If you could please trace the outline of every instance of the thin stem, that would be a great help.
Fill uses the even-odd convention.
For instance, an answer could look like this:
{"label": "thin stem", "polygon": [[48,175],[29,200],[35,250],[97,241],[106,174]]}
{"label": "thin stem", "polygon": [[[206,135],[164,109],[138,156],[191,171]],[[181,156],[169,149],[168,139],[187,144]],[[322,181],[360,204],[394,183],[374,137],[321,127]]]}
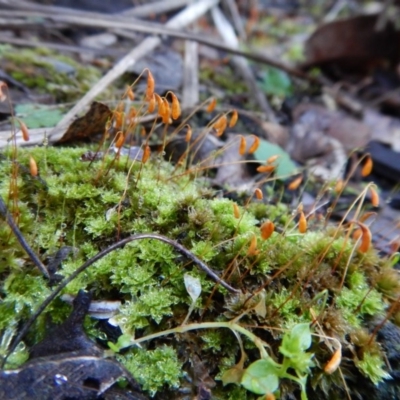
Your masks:
{"label": "thin stem", "polygon": [[12,216],[8,210],[6,204],[0,196],[0,213],[6,221],[10,228],[22,247],[28,255],[32,261],[38,268],[46,278],[50,278],[49,273],[44,265],[26,241],[24,237],[18,227],[15,223]]}
{"label": "thin stem", "polygon": [[201,323],[195,323],[186,325],[182,325],[172,329],[165,330],[161,332],[156,333],[132,340],[131,345],[137,344],[154,339],[159,337],[164,336],[171,334],[182,333],[187,332],[192,330],[203,329],[208,329],[227,328],[233,331],[238,332],[247,337],[256,345],[260,352],[260,356],[264,359],[269,358],[269,356],[264,347],[264,344],[262,340],[252,333],[238,324],[230,322],[205,322]]}

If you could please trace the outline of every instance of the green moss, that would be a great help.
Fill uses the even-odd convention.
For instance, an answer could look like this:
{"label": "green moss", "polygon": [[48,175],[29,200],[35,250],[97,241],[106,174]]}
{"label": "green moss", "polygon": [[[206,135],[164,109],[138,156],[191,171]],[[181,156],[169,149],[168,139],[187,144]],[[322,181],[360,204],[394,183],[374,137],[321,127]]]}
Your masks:
{"label": "green moss", "polygon": [[356,361],[356,363],[361,372],[371,380],[376,385],[384,379],[392,379],[389,373],[385,371],[384,366],[384,362],[380,354],[372,354],[367,352],[363,354],[363,359]]}
{"label": "green moss", "polygon": [[[329,326],[331,335],[341,338],[363,324],[364,317],[381,315],[391,299],[384,297],[389,277],[391,287],[396,288],[395,275],[379,280],[377,288],[370,286],[379,276],[380,265],[386,265],[373,249],[364,255],[354,249],[355,243],[340,230],[323,227],[303,234],[298,233],[287,205],[255,203],[240,209],[241,219],[234,218],[232,200],[214,198],[212,191],[180,171],[174,177],[174,167],[160,160],[131,166],[125,158],[117,161],[110,157],[90,164],[79,160],[86,149],[39,147],[18,150],[19,173],[16,180],[17,196],[10,195],[10,180],[13,168],[10,160],[0,160],[0,175],[7,178],[0,181],[0,194],[14,215],[19,215],[18,224],[27,241],[43,261],[64,246],[72,246],[75,250],[61,265],[59,273],[68,276],[91,257],[123,237],[138,233],[158,233],[177,241],[190,250],[233,286],[241,289],[243,296],[232,296],[224,289],[215,290],[215,282],[196,266],[165,243],[151,239],[132,242],[101,259],[70,283],[64,293],[76,294],[80,289],[92,290],[96,299],[118,299],[124,304],[114,319],[124,334],[138,337],[178,326],[183,322],[191,302],[182,279],[187,272],[200,279],[202,291],[189,321],[225,321],[241,315],[244,326],[263,326],[255,331],[271,346],[270,351],[278,355],[281,334],[264,327],[285,328],[311,320],[310,308],[319,313],[321,326]],[[213,377],[235,364],[240,356],[239,346],[233,334],[228,336],[224,328],[169,336],[169,347],[165,347],[162,339],[152,340],[150,350],[130,348],[120,358],[150,393],[179,386],[184,366],[190,365],[190,354],[177,354],[177,348],[194,346]],[[0,219],[0,271],[2,275],[0,314],[0,329],[5,335],[7,327],[17,327],[37,308],[50,292],[50,288],[21,248],[5,222]],[[60,323],[71,309],[58,299],[50,305],[39,319],[27,340],[29,344],[37,342],[45,334],[50,322]],[[215,390],[216,398],[255,398],[242,388],[218,386]],[[262,240],[258,226],[267,218],[286,230],[283,234],[276,232],[267,240]],[[31,177],[26,169],[31,154],[38,163],[41,180]],[[354,363],[375,382],[385,376],[370,369],[364,358],[364,364]],[[245,348],[250,362],[254,361],[256,350],[253,342],[244,340]],[[331,353],[316,354],[316,365],[322,365]],[[249,255],[250,241],[255,236],[257,240],[257,252]],[[93,324],[87,324],[92,336],[101,336]]]}
{"label": "green moss", "polygon": [[342,289],[341,293],[337,296],[336,301],[338,306],[342,311],[345,318],[355,327],[359,327],[363,317],[366,315],[370,316],[379,315],[385,308],[385,304],[383,303],[381,294],[376,290],[369,287],[363,274],[359,272],[354,272],[349,279],[349,286]]}
{"label": "green moss", "polygon": [[126,367],[143,387],[143,389],[149,391],[152,396],[166,385],[172,388],[178,388],[180,383],[179,379],[182,374],[182,365],[179,361],[176,351],[172,347],[164,345],[160,348],[154,350],[138,349],[133,350],[129,355],[117,357]]}
{"label": "green moss", "polygon": [[[0,52],[0,57],[3,69],[7,72],[15,79],[29,88],[35,89],[40,92],[52,94],[57,101],[73,101],[82,97],[101,77],[101,72],[96,68],[86,65],[81,65],[76,61],[69,57],[63,56],[54,51],[44,48],[27,49],[13,48],[9,46],[3,46]],[[56,65],[60,62],[60,66]]]}

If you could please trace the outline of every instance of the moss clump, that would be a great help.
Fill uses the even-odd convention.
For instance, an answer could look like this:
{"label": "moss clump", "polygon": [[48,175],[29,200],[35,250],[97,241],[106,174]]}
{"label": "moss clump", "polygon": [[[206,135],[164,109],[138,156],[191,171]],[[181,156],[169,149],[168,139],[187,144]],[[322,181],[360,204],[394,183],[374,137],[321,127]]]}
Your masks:
{"label": "moss clump", "polygon": [[167,385],[171,388],[177,389],[180,384],[180,379],[182,376],[182,367],[175,349],[169,346],[163,346],[153,350],[139,349],[135,349],[125,356],[117,356],[118,360],[122,362],[138,381],[146,391],[153,395],[163,387]]}
{"label": "moss clump", "polygon": [[[285,329],[312,320],[311,309],[319,316],[319,323],[326,333],[345,343],[346,335],[360,328],[368,316],[382,316],[386,304],[392,301],[384,296],[388,286],[382,281],[380,270],[388,274],[387,261],[380,259],[372,247],[366,254],[358,251],[343,229],[329,228],[299,234],[292,220],[291,213],[284,205],[256,204],[240,210],[241,218],[234,217],[232,200],[216,198],[211,190],[196,182],[190,175],[174,169],[170,164],[159,160],[142,165],[123,158],[116,160],[110,156],[90,164],[80,160],[86,149],[39,147],[18,151],[18,165],[10,160],[11,152],[0,163],[0,194],[14,215],[18,215],[18,224],[27,241],[43,261],[65,245],[76,249],[62,264],[59,273],[67,277],[88,259],[120,238],[137,233],[158,233],[178,241],[204,261],[230,284],[243,292],[243,296],[233,296],[224,288],[215,289],[215,282],[167,244],[151,239],[132,242],[101,259],[70,283],[64,292],[75,295],[79,289],[91,290],[97,300],[120,300],[124,303],[113,321],[120,326],[124,335],[139,337],[178,326],[184,321],[192,301],[184,286],[184,274],[188,273],[200,279],[203,290],[189,321],[225,321],[246,313],[239,321],[243,325],[265,327],[256,331],[262,340],[270,344],[272,354],[278,355],[281,337],[280,331],[268,330],[266,326]],[[241,349],[234,336],[222,329],[201,331],[169,336],[168,347],[162,339],[151,340],[147,349],[130,348],[119,358],[153,396],[162,390],[164,397],[182,383],[183,371],[189,375],[191,356],[198,353],[212,378],[236,364]],[[21,248],[5,222],[0,220],[0,269],[2,276],[0,315],[0,329],[5,333],[7,327],[16,327],[32,313],[48,295],[51,290]],[[60,322],[70,308],[57,298],[39,318],[26,341],[28,346],[45,336],[49,321]],[[252,394],[231,385],[224,387],[219,384],[214,390],[217,398],[255,398]],[[284,233],[275,232],[268,240],[261,240],[259,226],[267,218],[286,228]],[[370,371],[368,358],[352,362],[375,383],[386,377],[383,371]],[[31,155],[39,165],[40,179],[31,177],[27,169]],[[322,365],[331,355],[327,348],[315,352],[316,365]],[[257,357],[252,343],[245,340],[244,346],[251,362]],[[324,389],[332,383],[332,390],[336,390],[337,375],[324,379]],[[280,388],[284,392],[297,390],[283,381]],[[375,351],[374,356],[382,360],[382,354]],[[375,288],[371,287],[375,281],[382,282]],[[92,332],[97,332],[92,321]]]}
{"label": "moss clump", "polygon": [[52,94],[56,100],[62,102],[78,100],[85,93],[101,78],[101,72],[97,69],[88,65],[83,66],[76,61],[69,57],[60,55],[55,52],[45,48],[27,49],[22,50],[14,48],[10,46],[0,46],[0,59],[2,64],[2,68],[15,79],[30,89],[34,89],[41,93]]}

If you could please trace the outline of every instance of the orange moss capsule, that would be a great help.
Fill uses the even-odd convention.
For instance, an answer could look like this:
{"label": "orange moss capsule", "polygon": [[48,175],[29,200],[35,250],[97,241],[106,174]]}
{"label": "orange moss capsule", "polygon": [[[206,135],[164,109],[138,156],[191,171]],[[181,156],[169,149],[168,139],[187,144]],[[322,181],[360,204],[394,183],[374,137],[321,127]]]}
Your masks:
{"label": "orange moss capsule", "polygon": [[113,116],[114,122],[114,126],[116,130],[118,130],[122,128],[124,120],[124,112],[114,111]]}
{"label": "orange moss capsule", "polygon": [[392,253],[398,252],[400,248],[400,237],[398,237],[390,242],[390,249]]}
{"label": "orange moss capsule", "polygon": [[128,86],[127,91],[127,95],[130,100],[133,101],[135,97],[134,93],[131,86]]}
{"label": "orange moss capsule", "polygon": [[163,101],[161,97],[162,96],[160,96],[156,93],[153,94],[153,95],[155,98],[157,103],[158,109],[158,115],[160,115],[160,108],[164,107],[163,106]]}
{"label": "orange moss capsule", "polygon": [[361,171],[361,175],[364,177],[365,177],[371,174],[373,167],[373,162],[371,157],[369,156],[367,156],[364,164]]}
{"label": "orange moss capsule", "polygon": [[257,255],[259,252],[259,250],[257,250],[257,238],[253,233],[253,236],[252,236],[249,248],[247,252],[248,255]]}
{"label": "orange moss capsule", "polygon": [[267,160],[267,164],[271,164],[275,162],[279,157],[279,155],[274,155],[270,157]]}
{"label": "orange moss capsule", "polygon": [[125,137],[122,131],[118,131],[116,135],[115,146],[118,149],[122,147],[125,141]]}
{"label": "orange moss capsule", "polygon": [[143,137],[145,137],[147,134],[146,130],[144,126],[142,126],[140,131],[140,135]]}
{"label": "orange moss capsule", "polygon": [[224,132],[227,126],[227,119],[225,115],[222,115],[213,125],[213,127],[216,131],[216,135],[217,137],[221,136]]}
{"label": "orange moss capsule", "polygon": [[158,115],[162,117],[162,119],[167,112],[165,104],[163,100],[164,99],[159,96],[160,95],[154,94],[156,98],[158,105]]}
{"label": "orange moss capsule", "polygon": [[365,225],[361,223],[358,223],[362,231],[361,243],[358,249],[361,253],[366,253],[370,247],[371,245],[372,239],[372,235],[370,229]]}
{"label": "orange moss capsule", "polygon": [[214,111],[215,108],[217,103],[215,98],[212,98],[209,104],[206,109],[207,112],[211,112]]}
{"label": "orange moss capsule", "polygon": [[275,170],[275,166],[273,165],[263,165],[258,167],[257,166],[257,171],[261,173],[266,172],[271,172]]}
{"label": "orange moss capsule", "polygon": [[155,84],[154,78],[151,72],[149,71],[148,70],[147,79],[146,96],[146,100],[150,100],[154,92]]}
{"label": "orange moss capsule", "polygon": [[235,126],[238,120],[238,113],[235,109],[234,111],[233,109],[232,114],[229,124],[229,127],[232,128]]}
{"label": "orange moss capsule", "polygon": [[163,114],[161,115],[162,119],[162,122],[165,124],[169,124],[170,122],[171,109],[168,101],[166,98],[162,98],[163,102],[164,109],[163,110]]}
{"label": "orange moss capsule", "polygon": [[371,204],[375,207],[379,207],[379,205],[380,201],[379,196],[376,190],[372,187],[370,187],[371,200]]}
{"label": "orange moss capsule", "polygon": [[256,197],[258,200],[262,200],[263,198],[263,194],[261,189],[257,188],[254,191],[254,193]]}
{"label": "orange moss capsule", "polygon": [[187,124],[187,129],[185,137],[185,142],[190,142],[192,135],[192,128],[188,125]]}
{"label": "orange moss capsule", "polygon": [[239,219],[240,217],[240,210],[238,205],[236,204],[238,203],[233,203],[233,212],[236,219]]}
{"label": "orange moss capsule", "polygon": [[264,400],[276,400],[276,398],[274,394],[272,393],[267,393],[264,398]]}
{"label": "orange moss capsule", "polygon": [[181,109],[179,101],[177,97],[174,93],[170,92],[171,98],[172,96],[171,114],[172,119],[175,120],[179,118],[181,114]]}
{"label": "orange moss capsule", "polygon": [[260,139],[256,135],[252,135],[253,137],[253,142],[250,147],[248,151],[249,154],[253,154],[258,148],[260,143]]}
{"label": "orange moss capsule", "polygon": [[154,94],[153,92],[153,94],[148,102],[148,110],[147,110],[149,113],[153,113],[155,111],[156,103],[156,98]]}
{"label": "orange moss capsule", "polygon": [[299,232],[303,234],[307,231],[307,221],[303,211],[301,211],[300,214],[299,223],[298,228],[299,226]]}
{"label": "orange moss capsule", "polygon": [[132,123],[137,114],[137,109],[136,111],[135,107],[131,107],[129,110],[127,117],[127,121],[129,121],[129,123]]}
{"label": "orange moss capsule", "polygon": [[302,182],[303,178],[303,176],[300,176],[295,179],[288,185],[288,189],[294,191],[292,190],[296,190],[299,187]]}
{"label": "orange moss capsule", "polygon": [[151,154],[151,150],[149,146],[147,145],[144,146],[144,147],[142,159],[142,162],[145,163],[147,162]]}
{"label": "orange moss capsule", "polygon": [[358,229],[354,230],[353,235],[352,233],[353,240],[357,241],[362,235],[362,231],[359,227]]}
{"label": "orange moss capsule", "polygon": [[337,194],[341,193],[343,191],[344,187],[344,181],[342,179],[338,179],[336,183],[334,188],[334,192]]}
{"label": "orange moss capsule", "polygon": [[29,141],[30,138],[28,129],[26,125],[22,120],[18,119],[17,118],[21,131],[23,140],[25,141]]}
{"label": "orange moss capsule", "polygon": [[329,361],[325,366],[324,368],[324,372],[327,374],[331,374],[337,370],[341,362],[342,357],[341,348],[338,348],[334,353],[332,357]]}
{"label": "orange moss capsule", "polygon": [[246,152],[247,144],[245,137],[241,135],[239,135],[240,137],[239,153],[242,157]]}
{"label": "orange moss capsule", "polygon": [[31,176],[36,177],[38,174],[38,168],[37,164],[35,160],[31,155],[29,161],[30,172]]}
{"label": "orange moss capsule", "polygon": [[269,220],[268,220],[262,224],[260,228],[261,234],[262,239],[266,240],[271,236],[275,229],[275,227],[273,222]]}

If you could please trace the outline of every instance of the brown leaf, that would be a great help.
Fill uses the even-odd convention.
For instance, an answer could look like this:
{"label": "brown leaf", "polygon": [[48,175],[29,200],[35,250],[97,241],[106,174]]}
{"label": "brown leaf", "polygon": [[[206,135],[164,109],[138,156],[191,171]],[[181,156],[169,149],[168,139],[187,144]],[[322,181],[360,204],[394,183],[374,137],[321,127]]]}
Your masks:
{"label": "brown leaf", "polygon": [[321,25],[311,36],[306,43],[305,48],[306,61],[304,66],[308,67],[334,65],[336,69],[339,68],[344,71],[351,72],[367,73],[373,68],[384,64],[388,61],[397,62],[400,58],[399,48],[397,44],[400,38],[400,31],[395,30],[393,25],[390,21],[381,29],[376,29],[378,21],[379,15],[365,15],[344,19],[338,20]]}
{"label": "brown leaf", "polygon": [[57,143],[63,143],[72,141],[76,141],[89,138],[95,135],[104,133],[105,127],[107,121],[110,117],[112,113],[108,106],[102,103],[98,102],[93,102],[89,110],[85,115],[81,117],[76,119],[69,127],[63,136]]}

